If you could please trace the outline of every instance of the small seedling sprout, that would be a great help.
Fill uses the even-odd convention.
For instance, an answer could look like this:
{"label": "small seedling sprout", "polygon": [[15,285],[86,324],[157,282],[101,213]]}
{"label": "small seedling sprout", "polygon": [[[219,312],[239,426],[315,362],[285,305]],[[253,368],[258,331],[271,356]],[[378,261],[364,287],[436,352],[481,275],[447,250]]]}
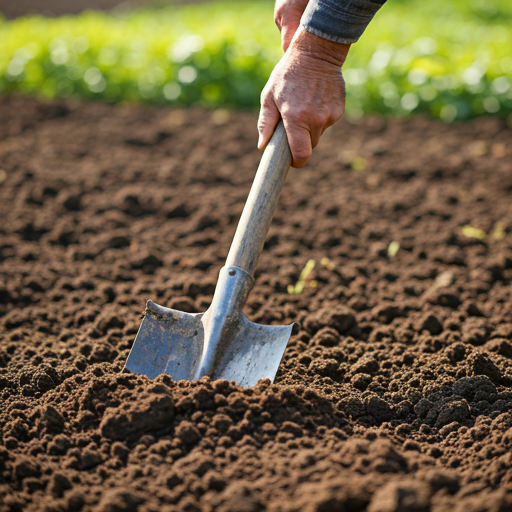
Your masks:
{"label": "small seedling sprout", "polygon": [[395,241],[392,241],[389,245],[387,251],[388,257],[390,258],[394,258],[398,252],[400,248],[400,246],[399,242]]}
{"label": "small seedling sprout", "polygon": [[445,271],[443,272],[437,276],[431,288],[433,290],[450,286],[453,282],[455,278],[453,272],[449,271]]}
{"label": "small seedling sprout", "polygon": [[[294,285],[289,285],[287,289],[289,294],[300,294],[304,289],[307,280],[311,272],[315,266],[315,260],[310,259],[306,264],[300,274],[297,283]],[[317,285],[312,285],[313,287]]]}
{"label": "small seedling sprout", "polygon": [[502,223],[498,222],[494,226],[493,230],[492,235],[496,240],[502,239],[505,235],[505,231]]}
{"label": "small seedling sprout", "polygon": [[485,231],[482,230],[478,228],[476,228],[470,225],[466,225],[462,227],[462,234],[468,238],[473,238],[481,240],[485,239],[487,235],[486,235]]}
{"label": "small seedling sprout", "polygon": [[328,258],[327,257],[323,257],[320,262],[322,266],[329,270],[333,270],[335,266],[333,262]]}
{"label": "small seedling sprout", "polygon": [[360,172],[365,170],[367,165],[366,161],[363,157],[359,156],[355,156],[352,160],[351,163],[351,167],[354,171],[359,172]]}

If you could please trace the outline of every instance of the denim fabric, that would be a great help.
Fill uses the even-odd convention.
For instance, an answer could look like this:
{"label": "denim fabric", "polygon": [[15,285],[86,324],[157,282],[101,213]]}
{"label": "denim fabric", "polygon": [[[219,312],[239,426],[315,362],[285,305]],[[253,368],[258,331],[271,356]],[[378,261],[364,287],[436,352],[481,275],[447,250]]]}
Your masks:
{"label": "denim fabric", "polygon": [[301,19],[301,25],[309,32],[320,37],[336,42],[343,43],[353,43],[357,41],[375,14],[386,0],[310,0],[306,9]]}

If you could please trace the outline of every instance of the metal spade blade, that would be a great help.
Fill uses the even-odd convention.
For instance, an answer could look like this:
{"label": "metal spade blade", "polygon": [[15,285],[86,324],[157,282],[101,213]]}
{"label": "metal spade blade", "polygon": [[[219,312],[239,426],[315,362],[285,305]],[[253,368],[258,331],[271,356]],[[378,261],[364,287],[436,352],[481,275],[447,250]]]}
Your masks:
{"label": "metal spade blade", "polygon": [[226,379],[247,387],[255,385],[259,379],[267,378],[273,380],[276,374],[290,336],[296,324],[285,326],[267,326],[254,323],[247,319],[240,304],[246,297],[252,284],[252,277],[240,269],[233,267],[222,267],[213,303],[206,313],[191,314],[163,307],[148,301],[144,318],[126,363],[126,368],[132,372],[146,375],[152,379],[163,373],[170,375],[175,380],[195,380],[206,374],[215,379]]}
{"label": "metal spade blade", "polygon": [[252,322],[243,314],[243,308],[254,282],[253,275],[260,254],[291,162],[291,156],[285,130],[281,121],[264,153],[238,226],[225,266],[221,269],[212,304],[204,314],[190,314],[163,307],[148,300],[144,318],[126,363],[126,370],[153,378],[163,373],[170,375],[175,380],[195,380],[205,376],[217,379],[235,380],[241,386],[253,386],[260,378],[274,379],[292,330],[298,330],[298,324],[282,326],[264,326]]}

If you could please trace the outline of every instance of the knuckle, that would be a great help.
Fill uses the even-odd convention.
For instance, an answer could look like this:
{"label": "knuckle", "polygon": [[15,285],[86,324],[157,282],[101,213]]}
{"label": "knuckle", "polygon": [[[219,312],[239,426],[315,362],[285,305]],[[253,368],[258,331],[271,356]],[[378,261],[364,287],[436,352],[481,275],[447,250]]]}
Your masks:
{"label": "knuckle", "polygon": [[307,114],[306,116],[300,111],[296,109],[292,109],[286,106],[285,105],[281,112],[283,118],[287,123],[291,125],[295,125],[302,124],[302,120],[306,117],[307,120]]}
{"label": "knuckle", "polygon": [[344,113],[344,109],[342,108],[338,108],[333,112],[329,118],[329,125],[332,125],[342,117]]}
{"label": "knuckle", "polygon": [[274,16],[277,20],[277,18],[282,18],[286,10],[287,3],[285,2],[278,1],[275,5],[274,12]]}
{"label": "knuckle", "polygon": [[327,118],[329,116],[322,113],[318,113],[316,114],[311,115],[310,120],[310,126],[314,127],[315,128],[320,128],[324,126]]}
{"label": "knuckle", "polygon": [[260,102],[261,106],[266,107],[270,104],[270,100],[269,95],[270,97],[269,91],[266,86],[262,91],[260,95]]}
{"label": "knuckle", "polygon": [[274,22],[280,30],[283,24],[283,21],[285,17],[285,7],[282,3],[281,5],[276,5],[276,7],[274,13]]}
{"label": "knuckle", "polygon": [[304,162],[305,163],[310,157],[312,153],[312,151],[308,149],[303,147],[299,147],[294,150],[292,150],[292,153],[294,161],[300,162]]}
{"label": "knuckle", "polygon": [[331,115],[336,120],[337,120],[343,116],[345,109],[345,103],[346,102],[342,101],[338,103],[337,103],[332,110]]}

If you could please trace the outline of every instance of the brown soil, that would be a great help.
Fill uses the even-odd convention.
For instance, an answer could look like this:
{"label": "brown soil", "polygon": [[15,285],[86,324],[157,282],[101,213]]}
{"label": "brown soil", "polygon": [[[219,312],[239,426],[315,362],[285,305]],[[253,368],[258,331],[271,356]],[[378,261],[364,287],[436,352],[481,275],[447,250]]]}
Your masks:
{"label": "brown soil", "polygon": [[[274,385],[262,380],[254,389],[242,389],[226,381],[174,382],[167,376],[156,380],[120,373],[138,327],[146,298],[187,311],[206,310],[259,160],[254,114],[51,103],[13,97],[0,99],[0,393],[0,511],[195,512],[294,512],[507,512],[512,510],[512,130],[497,119],[481,119],[455,126],[422,119],[342,121],[326,134],[306,169],[291,172],[272,225],[247,308],[248,317],[262,323],[302,322],[302,331],[291,339]],[[309,258],[318,262],[302,294],[287,294]],[[489,233],[483,240],[462,235],[465,224]],[[387,253],[392,240],[401,244],[394,258]]]}

